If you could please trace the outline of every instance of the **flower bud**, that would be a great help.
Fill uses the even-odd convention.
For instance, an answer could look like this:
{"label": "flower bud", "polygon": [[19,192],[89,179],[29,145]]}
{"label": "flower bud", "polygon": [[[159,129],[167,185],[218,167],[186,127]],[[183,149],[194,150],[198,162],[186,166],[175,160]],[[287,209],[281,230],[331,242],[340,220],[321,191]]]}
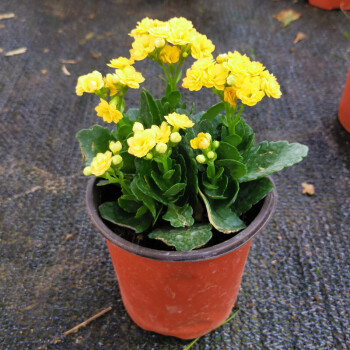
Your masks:
{"label": "flower bud", "polygon": [[144,157],[149,160],[153,159],[153,157],[152,153],[146,153],[148,154]]}
{"label": "flower bud", "polygon": [[208,159],[214,159],[215,157],[215,153],[213,151],[209,151],[207,154]]}
{"label": "flower bud", "polygon": [[92,175],[91,168],[90,166],[86,167],[85,167],[83,171],[83,173],[85,176],[89,176]]}
{"label": "flower bud", "polygon": [[110,142],[109,147],[113,154],[115,154],[121,151],[122,147],[122,146],[120,141],[115,142],[111,141],[113,142]]}
{"label": "flower bud", "polygon": [[229,75],[226,80],[227,84],[230,86],[232,86],[234,83],[235,85],[236,79],[233,75]]}
{"label": "flower bud", "polygon": [[216,140],[214,141],[213,141],[212,145],[214,149],[216,149],[220,146],[220,142]]}
{"label": "flower bud", "polygon": [[165,46],[165,40],[162,38],[157,38],[155,41],[155,46],[156,48],[160,48],[164,46]]}
{"label": "flower bud", "polygon": [[116,155],[112,157],[112,163],[115,165],[119,165],[123,160],[121,156],[120,155]]}
{"label": "flower bud", "polygon": [[143,131],[144,129],[143,125],[139,122],[135,122],[133,125],[133,129],[132,129],[134,133],[138,131]]}
{"label": "flower bud", "polygon": [[157,150],[155,151],[161,154],[164,154],[167,150],[167,145],[165,143],[161,142],[157,144],[155,149]]}
{"label": "flower bud", "polygon": [[206,157],[202,154],[198,155],[196,157],[197,162],[201,164],[204,164],[206,161]]}
{"label": "flower bud", "polygon": [[170,141],[173,143],[178,143],[180,142],[182,138],[180,134],[178,133],[180,132],[173,132],[175,133],[171,133],[170,137]]}
{"label": "flower bud", "polygon": [[181,55],[185,58],[189,57],[188,56],[188,53],[186,52],[185,52]]}

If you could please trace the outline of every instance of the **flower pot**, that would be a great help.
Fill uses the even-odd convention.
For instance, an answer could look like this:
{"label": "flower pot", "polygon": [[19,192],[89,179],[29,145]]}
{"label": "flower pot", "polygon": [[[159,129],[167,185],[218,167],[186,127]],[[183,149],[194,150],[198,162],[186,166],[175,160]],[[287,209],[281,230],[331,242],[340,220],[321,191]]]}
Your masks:
{"label": "flower pot", "polygon": [[86,200],[88,213],[93,223],[106,240],[119,284],[122,298],[125,307],[130,316],[141,328],[159,333],[184,339],[192,339],[203,335],[220,326],[228,317],[235,303],[240,286],[242,275],[252,239],[257,234],[266,226],[276,206],[277,194],[275,190],[267,195],[258,214],[248,227],[226,241],[208,248],[204,248],[186,252],[158,250],[139,246],[122,238],[107,227],[98,214],[98,206],[101,200],[95,178],[88,183]]}
{"label": "flower pot", "polygon": [[349,64],[349,69],[342,97],[339,106],[338,114],[338,118],[340,122],[345,129],[346,131],[350,133],[350,66]]}
{"label": "flower pot", "polygon": [[350,0],[309,0],[309,2],[312,6],[319,7],[319,8],[327,10],[338,9],[342,8],[342,9],[346,10],[350,9]]}

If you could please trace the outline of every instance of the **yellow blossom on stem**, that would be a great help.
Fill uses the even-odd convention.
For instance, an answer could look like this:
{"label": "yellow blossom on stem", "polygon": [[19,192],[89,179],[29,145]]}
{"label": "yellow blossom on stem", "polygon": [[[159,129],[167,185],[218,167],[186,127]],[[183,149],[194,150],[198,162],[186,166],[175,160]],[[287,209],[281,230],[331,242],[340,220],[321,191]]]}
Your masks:
{"label": "yellow blossom on stem", "polygon": [[260,101],[264,97],[265,93],[261,90],[260,89],[260,79],[258,78],[247,78],[243,84],[242,85],[240,89],[238,89],[236,93],[238,98],[242,101],[242,103],[249,106],[253,106]]}
{"label": "yellow blossom on stem", "polygon": [[147,34],[142,34],[144,35],[138,36],[136,37],[134,42],[132,44],[132,48],[130,51],[131,59],[138,61],[145,59],[148,55],[150,53],[154,51],[155,49],[155,42],[156,38],[152,36]]}
{"label": "yellow blossom on stem", "polygon": [[165,63],[174,64],[172,63],[176,63],[180,60],[179,59],[181,51],[177,46],[173,46],[167,45],[161,50],[160,55],[160,59]]}
{"label": "yellow blossom on stem", "polygon": [[205,81],[203,78],[203,85],[209,88],[214,87],[218,90],[224,90],[228,73],[227,67],[226,69],[223,64],[215,64],[211,66],[210,66],[207,71],[207,75],[204,75],[205,79]]}
{"label": "yellow blossom on stem", "polygon": [[128,152],[129,153],[139,158],[146,156],[151,149],[156,145],[156,136],[154,131],[150,129],[135,132],[133,137],[128,138],[127,141],[129,147]]}
{"label": "yellow blossom on stem", "polygon": [[280,86],[275,76],[267,71],[264,71],[261,75],[261,85],[260,83],[261,89],[266,93],[267,97],[280,98],[282,94],[280,90]]}
{"label": "yellow blossom on stem", "polygon": [[195,69],[189,68],[186,72],[186,76],[183,80],[183,84],[182,85],[183,87],[188,89],[191,91],[198,91],[202,88],[203,84],[202,81],[203,77],[203,73],[204,72],[199,69]]}
{"label": "yellow blossom on stem", "polygon": [[133,66],[128,66],[123,69],[117,69],[115,72],[120,84],[127,86],[131,88],[138,89],[139,87],[139,83],[141,83],[145,80],[141,73],[137,72]]}
{"label": "yellow blossom on stem", "polygon": [[236,99],[237,101],[236,90],[234,88],[230,87],[226,87],[224,90],[224,101],[228,102],[230,105],[235,106],[236,106]]}
{"label": "yellow blossom on stem", "polygon": [[135,63],[133,59],[129,59],[124,57],[120,57],[116,59],[111,59],[109,64],[106,65],[110,67],[112,68],[121,69],[122,69]]}
{"label": "yellow blossom on stem", "polygon": [[227,62],[228,58],[228,56],[225,52],[224,54],[221,54],[216,57],[217,64],[218,62],[219,64],[222,63]]}
{"label": "yellow blossom on stem", "polygon": [[101,176],[110,168],[112,161],[112,152],[108,151],[104,152],[106,153],[98,153],[93,159],[90,168],[91,169],[91,173],[96,176]]}
{"label": "yellow blossom on stem", "polygon": [[196,138],[190,140],[190,144],[193,149],[199,149],[203,150],[207,149],[210,145],[211,139],[211,135],[208,133],[199,132]]}
{"label": "yellow blossom on stem", "polygon": [[119,81],[118,77],[114,74],[112,74],[108,73],[103,79],[105,84],[105,87],[109,89],[110,91],[110,96],[113,96],[117,94],[118,92],[118,91],[115,85],[119,83]]}
{"label": "yellow blossom on stem", "polygon": [[172,43],[174,45],[185,45],[191,43],[194,35],[197,33],[193,26],[192,22],[182,17],[178,18],[179,17],[174,17],[168,21],[169,29],[168,34],[166,38],[168,42]]}
{"label": "yellow blossom on stem", "polygon": [[247,64],[247,69],[248,73],[252,76],[257,76],[261,74],[265,68],[260,62],[254,61],[252,61]]}
{"label": "yellow blossom on stem", "polygon": [[84,92],[89,93],[93,93],[101,89],[104,85],[104,83],[103,78],[101,73],[97,71],[93,71],[93,72],[86,75],[80,76],[78,79],[76,87],[76,93],[78,96],[82,96]]}
{"label": "yellow blossom on stem", "polygon": [[166,143],[170,140],[169,139],[171,132],[171,130],[170,125],[166,122],[162,122],[161,126],[152,125],[151,128],[154,132],[155,133],[155,137],[156,143]]}
{"label": "yellow blossom on stem", "polygon": [[147,34],[150,30],[151,29],[158,26],[161,26],[165,23],[163,22],[158,20],[154,20],[147,17],[138,22],[136,28],[132,30],[129,34],[129,36],[135,37],[136,36],[144,34]]}
{"label": "yellow blossom on stem", "polygon": [[179,114],[175,112],[165,116],[165,118],[169,124],[173,126],[175,130],[173,130],[173,132],[178,130],[180,129],[184,129],[192,127],[194,124],[188,117],[187,115],[183,114]]}
{"label": "yellow blossom on stem", "polygon": [[105,122],[112,123],[110,122],[118,123],[123,117],[122,113],[118,110],[117,110],[115,105],[114,104],[110,104],[106,101],[102,99],[100,99],[100,103],[99,104],[95,109],[96,113],[97,111],[97,116],[102,117]]}
{"label": "yellow blossom on stem", "polygon": [[215,49],[215,47],[210,39],[208,39],[206,35],[204,35],[197,33],[197,34],[193,36],[191,46],[191,54],[195,59],[199,59],[208,57],[212,57],[212,53]]}

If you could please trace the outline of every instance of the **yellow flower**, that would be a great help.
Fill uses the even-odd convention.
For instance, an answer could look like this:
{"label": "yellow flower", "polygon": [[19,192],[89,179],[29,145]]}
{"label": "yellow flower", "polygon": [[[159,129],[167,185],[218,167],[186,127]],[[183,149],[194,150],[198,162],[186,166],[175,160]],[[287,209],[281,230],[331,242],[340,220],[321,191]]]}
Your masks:
{"label": "yellow flower", "polygon": [[165,22],[162,22],[158,20],[154,20],[147,17],[138,22],[136,28],[132,30],[129,34],[129,36],[135,37],[136,36],[144,34],[147,34],[151,28],[162,25]]}
{"label": "yellow flower", "polygon": [[127,141],[127,142],[129,146],[128,153],[129,153],[139,158],[146,156],[149,151],[155,146],[156,142],[155,138],[156,136],[154,131],[150,129],[135,132],[133,137],[130,137]]}
{"label": "yellow flower", "polygon": [[167,39],[169,31],[169,27],[168,23],[163,23],[165,24],[155,27],[154,27],[149,30],[149,34],[158,39]]}
{"label": "yellow flower", "polygon": [[112,160],[112,152],[108,151],[104,152],[106,153],[98,153],[93,159],[90,167],[91,169],[91,173],[96,176],[100,176],[102,175],[110,168]]}
{"label": "yellow flower", "polygon": [[179,61],[179,59],[181,51],[177,46],[173,46],[167,45],[161,50],[160,54],[160,58],[164,63],[168,63],[170,64],[175,63]]}
{"label": "yellow flower", "polygon": [[113,96],[117,94],[118,92],[118,91],[115,85],[119,83],[119,81],[118,77],[114,74],[112,74],[108,73],[105,78],[103,78],[105,85],[110,91],[110,96]]}
{"label": "yellow flower", "polygon": [[111,59],[109,64],[106,65],[110,67],[112,68],[121,69],[122,69],[135,63],[133,59],[129,59],[124,57],[120,57],[117,59]]}
{"label": "yellow flower", "polygon": [[102,117],[105,122],[112,123],[110,122],[118,123],[123,117],[122,113],[118,110],[117,110],[115,105],[114,104],[110,104],[106,101],[102,99],[100,99],[100,103],[95,109],[96,113],[97,111],[97,116]]}
{"label": "yellow flower", "polygon": [[183,87],[188,89],[191,91],[199,91],[202,87],[203,85],[202,80],[203,76],[203,72],[199,69],[195,69],[189,68],[186,72],[186,76],[183,80],[183,84],[182,85]]}
{"label": "yellow flower", "polygon": [[190,144],[193,149],[199,149],[203,150],[207,149],[210,145],[211,139],[211,135],[208,133],[199,132],[196,138],[190,140]]}
{"label": "yellow flower", "polygon": [[173,126],[176,130],[181,129],[179,128],[184,129],[192,127],[194,124],[188,117],[187,115],[183,114],[179,114],[175,112],[165,116],[165,118],[169,124]]}
{"label": "yellow flower", "polygon": [[276,78],[273,74],[268,73],[268,71],[264,71],[261,75],[261,85],[260,83],[261,89],[266,93],[267,97],[280,98],[282,94],[280,90],[280,86]]}
{"label": "yellow flower", "polygon": [[197,33],[199,34],[194,35],[192,39],[191,50],[191,54],[195,59],[199,59],[209,57],[213,56],[212,55],[212,53],[215,49],[215,47],[210,39],[208,39],[206,35],[204,35]]}
{"label": "yellow flower", "polygon": [[227,69],[225,68],[223,64],[214,64],[208,68],[208,74],[204,75],[205,79],[203,79],[203,85],[209,88],[214,87],[218,90],[224,90],[228,73]]}
{"label": "yellow flower", "polygon": [[104,86],[104,82],[101,73],[97,71],[93,71],[93,72],[86,75],[80,76],[78,79],[76,87],[76,93],[78,96],[82,96],[84,92],[89,93],[93,93],[100,89]]}
{"label": "yellow flower", "polygon": [[166,143],[170,140],[169,139],[171,133],[171,129],[169,124],[164,121],[162,123],[160,127],[155,125],[153,125],[151,126],[151,130],[153,130],[155,134],[155,139],[156,143]]}
{"label": "yellow flower", "polygon": [[241,88],[237,90],[236,95],[237,93],[237,98],[241,99],[242,103],[249,106],[253,106],[263,98],[265,94],[261,89],[260,91],[260,78],[247,78],[243,84],[242,84]]}
{"label": "yellow flower", "polygon": [[236,51],[234,53],[230,52],[228,53],[228,57],[227,62],[224,63],[225,67],[231,72],[231,74],[235,76],[242,75],[248,76],[249,75],[248,70],[248,66],[250,62],[250,60],[246,55],[242,55]]}
{"label": "yellow flower", "polygon": [[131,88],[138,89],[139,87],[139,83],[141,83],[145,80],[141,73],[137,72],[133,66],[128,66],[123,69],[117,69],[115,73],[118,79],[120,84],[127,86]]}
{"label": "yellow flower", "polygon": [[224,90],[224,101],[225,101],[231,104],[232,106],[236,106],[236,99],[237,101],[236,90],[234,88],[230,87],[226,87]]}
{"label": "yellow flower", "polygon": [[193,37],[197,32],[193,29],[193,25],[192,22],[182,17],[179,18],[175,17],[168,21],[169,29],[169,30],[168,34],[166,38],[167,40],[168,41],[174,45],[185,45],[189,43],[191,43]]}
{"label": "yellow flower", "polygon": [[131,59],[138,61],[142,60],[147,57],[149,53],[153,52],[155,48],[155,42],[156,38],[152,36],[147,34],[142,34],[144,35],[138,36],[136,37],[134,42],[132,44],[132,48],[134,48],[130,50]]}
{"label": "yellow flower", "polygon": [[218,64],[222,63],[227,62],[228,58],[228,56],[225,52],[225,54],[222,54],[218,55],[216,59],[217,63],[220,63]]}
{"label": "yellow flower", "polygon": [[251,61],[253,62],[249,62],[247,66],[248,73],[252,76],[257,76],[261,74],[265,68],[261,63],[256,61]]}

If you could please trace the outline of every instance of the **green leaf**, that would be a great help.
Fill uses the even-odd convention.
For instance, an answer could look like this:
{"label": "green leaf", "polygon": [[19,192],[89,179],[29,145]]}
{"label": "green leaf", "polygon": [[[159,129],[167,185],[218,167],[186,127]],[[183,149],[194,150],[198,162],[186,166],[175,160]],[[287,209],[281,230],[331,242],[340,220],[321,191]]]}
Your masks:
{"label": "green leaf", "polygon": [[79,131],[76,135],[76,137],[80,143],[80,147],[82,152],[85,157],[85,162],[88,167],[97,153],[105,153],[109,148],[109,142],[114,139],[111,134],[111,133],[108,129],[98,125],[94,125],[91,129],[83,129]]}
{"label": "green leaf", "polygon": [[[241,127],[245,130],[241,134],[242,139],[241,143],[238,144],[237,148],[238,150],[241,154],[244,159],[251,151],[254,145],[255,137],[255,135],[251,127],[242,119],[241,120],[238,126],[243,126]],[[240,128],[236,127],[236,131],[239,132]]]}
{"label": "green leaf", "polygon": [[245,175],[247,171],[245,165],[242,163],[238,161],[229,159],[225,159],[221,160],[216,160],[215,163],[218,166],[222,166],[226,168],[229,172],[232,178],[236,179],[240,178]]}
{"label": "green leaf", "polygon": [[240,189],[237,196],[236,200],[231,207],[232,210],[239,216],[240,216],[249,210],[253,205],[257,203],[264,198],[267,194],[273,190],[273,185],[271,181],[267,178],[261,178],[256,180],[240,184]]}
{"label": "green leaf", "polygon": [[238,146],[242,141],[241,137],[239,135],[233,134],[235,135],[229,135],[222,138],[223,141],[233,146]]}
{"label": "green leaf", "polygon": [[175,172],[175,171],[176,170],[172,169],[168,171],[162,175],[163,179],[168,180],[172,177]]}
{"label": "green leaf", "polygon": [[137,121],[139,117],[139,109],[137,108],[130,108],[125,114],[130,120],[131,121]]}
{"label": "green leaf", "polygon": [[137,211],[135,215],[136,220],[137,219],[142,216],[148,212],[148,208],[144,205],[142,205]]}
{"label": "green leaf", "polygon": [[151,225],[152,219],[151,215],[144,215],[138,218],[134,218],[134,214],[130,214],[124,211],[118,206],[117,202],[105,202],[99,206],[99,211],[102,218],[117,225],[128,228],[133,230],[137,233],[141,233],[148,229]]}
{"label": "green leaf", "polygon": [[135,176],[132,182],[131,182],[129,187],[133,194],[137,199],[139,201],[150,210],[151,213],[154,218],[156,217],[156,205],[153,198],[146,194],[142,192],[139,188],[137,184],[137,179]]}
{"label": "green leaf", "polygon": [[142,88],[142,91],[140,97],[140,110],[139,117],[140,121],[144,126],[146,128],[150,128],[152,124],[153,125],[160,125],[161,121],[159,110],[156,103],[153,98],[152,96],[146,89]]}
{"label": "green leaf", "polygon": [[177,91],[172,91],[167,97],[167,98],[169,102],[172,107],[176,107],[180,101],[181,99],[181,94],[180,92],[176,90]]}
{"label": "green leaf", "polygon": [[135,157],[130,154],[126,151],[122,151],[121,150],[120,155],[123,159],[123,164],[122,171],[125,173],[135,173],[135,165],[134,160],[135,162]]}
{"label": "green leaf", "polygon": [[186,188],[186,183],[177,183],[172,186],[166,191],[164,193],[164,197],[172,197],[177,195]]}
{"label": "green leaf", "polygon": [[134,195],[123,195],[118,198],[118,204],[120,208],[129,213],[136,213],[137,211],[141,205],[141,203],[137,201],[137,200]]}
{"label": "green leaf", "polygon": [[224,195],[228,184],[228,178],[226,175],[222,175],[217,183],[215,187],[205,178],[205,173],[202,173],[202,183],[205,188],[204,189],[206,195],[211,198],[216,199],[224,199],[228,198]]}
{"label": "green leaf", "polygon": [[194,224],[194,220],[192,216],[193,212],[192,208],[189,204],[185,204],[182,208],[174,204],[170,204],[168,207],[167,212],[161,217],[165,220],[170,222],[171,226],[176,227],[182,227],[191,226]]}
{"label": "green leaf", "polygon": [[204,203],[207,210],[208,218],[210,222],[217,230],[226,234],[236,232],[241,230],[245,228],[246,226],[242,220],[228,207],[225,205],[224,201],[218,200],[214,200],[207,198],[199,189],[199,193]]}
{"label": "green leaf", "polygon": [[239,181],[244,182],[251,181],[263,177],[265,177],[292,165],[299,163],[308,153],[308,147],[298,143],[292,143],[290,144],[286,141],[268,142],[263,140],[248,157],[245,164],[248,172],[240,178]]}
{"label": "green leaf", "polygon": [[159,188],[163,192],[167,190],[168,187],[162,175],[157,171],[152,170],[151,175],[152,178],[155,183]]}
{"label": "green leaf", "polygon": [[219,113],[225,109],[224,102],[221,102],[211,107],[202,115],[201,120],[207,120],[212,121]]}
{"label": "green leaf", "polygon": [[174,246],[177,251],[189,251],[196,248],[200,247],[206,244],[212,237],[212,231],[211,233],[212,226],[208,224],[197,224],[187,228],[178,228],[170,229],[167,227],[157,229],[150,233],[148,237],[152,239],[157,239],[162,241],[166,244],[170,246]]}
{"label": "green leaf", "polygon": [[145,181],[145,179],[140,177],[141,176],[136,176],[134,181],[136,181],[136,184],[138,188],[142,192],[148,196],[165,205],[168,205],[168,201],[164,198],[162,192],[157,188],[155,184],[153,185],[155,186],[150,187],[150,184]]}
{"label": "green leaf", "polygon": [[218,159],[230,159],[242,162],[243,159],[240,154],[236,147],[235,147],[228,143],[223,141],[221,141],[219,147],[216,151],[217,155],[218,155]]}

